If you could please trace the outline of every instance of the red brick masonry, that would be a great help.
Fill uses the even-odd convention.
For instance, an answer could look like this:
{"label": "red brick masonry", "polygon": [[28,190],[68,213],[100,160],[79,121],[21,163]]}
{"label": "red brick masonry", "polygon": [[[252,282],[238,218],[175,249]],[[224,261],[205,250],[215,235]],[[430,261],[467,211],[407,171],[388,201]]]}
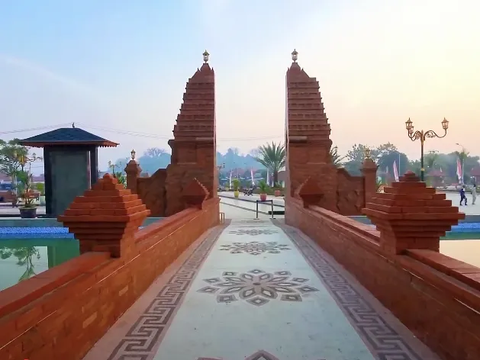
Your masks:
{"label": "red brick masonry", "polygon": [[[450,203],[446,204],[443,196],[426,189],[408,174],[400,182],[372,201],[373,206],[368,204],[367,209],[391,214],[386,201],[381,208],[382,199],[391,199],[395,193],[405,202],[397,202],[393,211],[398,215],[389,217],[392,224],[382,223],[381,230],[387,230],[387,237],[368,226],[328,210],[315,206],[305,208],[301,200],[289,198],[286,202],[286,222],[301,230],[313,239],[349,271],[377,298],[399,318],[409,329],[442,358],[450,360],[480,360],[480,269],[439,253],[432,240],[448,229],[455,219],[461,218],[457,210],[453,211]],[[409,196],[396,189],[410,187]],[[430,211],[417,211],[426,204],[430,207]],[[435,213],[444,213],[435,222]],[[402,224],[395,226],[393,222],[402,220]],[[384,222],[390,215],[384,215]]]}
{"label": "red brick masonry", "polygon": [[[122,213],[105,215],[96,214],[97,222],[89,222],[88,214],[79,214],[71,211],[62,219],[81,229],[88,224],[97,231],[97,237],[84,231],[79,237],[84,254],[0,292],[0,360],[15,360],[28,358],[32,360],[61,359],[79,360],[148,287],[159,274],[205,231],[219,222],[219,199],[215,198],[204,201],[200,206],[194,203],[200,198],[194,195],[204,189],[196,184],[189,187],[191,193],[186,194],[192,207],[186,209],[162,221],[153,224],[139,231],[132,228],[131,221],[138,227],[145,210],[128,190],[110,189],[114,183],[108,176],[93,191],[75,200],[74,204],[86,203],[95,204],[86,198],[97,197],[98,203],[93,209],[102,209],[100,205],[109,203],[101,201],[102,195],[118,199],[110,202],[114,209],[119,203],[126,204]],[[97,248],[105,252],[88,252]]]}

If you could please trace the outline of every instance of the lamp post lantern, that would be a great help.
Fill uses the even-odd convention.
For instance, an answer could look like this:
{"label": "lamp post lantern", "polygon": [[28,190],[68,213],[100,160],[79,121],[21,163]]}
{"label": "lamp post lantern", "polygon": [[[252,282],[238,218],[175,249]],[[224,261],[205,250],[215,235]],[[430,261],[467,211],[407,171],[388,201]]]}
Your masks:
{"label": "lamp post lantern", "polygon": [[443,135],[438,135],[435,131],[431,130],[423,131],[425,130],[414,130],[413,122],[409,118],[406,122],[406,128],[408,136],[412,141],[420,140],[421,148],[421,155],[420,159],[421,163],[421,171],[420,175],[421,181],[424,181],[424,175],[425,171],[424,166],[424,144],[427,138],[444,138],[447,134],[448,127],[449,125],[449,121],[445,119],[441,122],[444,133]]}

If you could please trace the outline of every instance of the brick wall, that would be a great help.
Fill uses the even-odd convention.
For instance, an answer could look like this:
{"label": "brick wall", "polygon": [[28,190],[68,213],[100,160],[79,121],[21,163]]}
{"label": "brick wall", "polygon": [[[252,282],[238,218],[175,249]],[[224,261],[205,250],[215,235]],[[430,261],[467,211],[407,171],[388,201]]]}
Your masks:
{"label": "brick wall", "polygon": [[166,169],[158,169],[152,176],[146,177],[140,177],[136,178],[137,185],[136,183],[137,190],[136,192],[142,201],[151,212],[150,216],[159,217],[165,216],[166,199],[165,188],[165,182],[167,174]]}
{"label": "brick wall", "polygon": [[304,208],[303,201],[289,198],[286,202],[286,223],[298,228],[314,240],[348,270],[364,286],[389,309],[421,340],[444,359],[453,360],[473,360],[480,359],[480,269],[443,255],[433,250],[407,250],[400,255],[384,250],[381,246],[380,232],[356,221],[322,208],[315,206]]}
{"label": "brick wall", "polygon": [[189,208],[162,221],[151,225],[135,233],[135,256],[121,256],[117,258],[111,258],[108,252],[87,252],[76,258],[0,292],[0,359],[5,360],[10,359],[14,360],[27,358],[31,360],[59,359],[80,360],[86,353],[164,270],[169,265],[190,245],[209,228],[219,223],[219,199],[208,199],[198,208]]}

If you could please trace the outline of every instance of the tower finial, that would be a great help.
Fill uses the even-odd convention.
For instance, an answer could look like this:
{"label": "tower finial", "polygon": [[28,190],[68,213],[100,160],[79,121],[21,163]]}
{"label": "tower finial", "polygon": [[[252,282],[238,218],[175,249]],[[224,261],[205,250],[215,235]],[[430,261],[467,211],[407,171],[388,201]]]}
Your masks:
{"label": "tower finial", "polygon": [[209,55],[210,55],[206,49],[203,54],[203,59],[205,63],[208,63],[209,59]]}
{"label": "tower finial", "polygon": [[292,53],[291,52],[293,62],[296,62],[298,58],[298,53],[295,48]]}

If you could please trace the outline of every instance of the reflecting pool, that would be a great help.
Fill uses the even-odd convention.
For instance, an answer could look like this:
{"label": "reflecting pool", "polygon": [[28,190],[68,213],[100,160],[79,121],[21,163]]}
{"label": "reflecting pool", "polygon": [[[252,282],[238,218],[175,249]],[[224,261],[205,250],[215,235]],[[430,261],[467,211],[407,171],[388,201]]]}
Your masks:
{"label": "reflecting pool", "polygon": [[79,245],[77,240],[73,238],[55,238],[51,239],[33,238],[18,238],[10,239],[2,238],[0,241],[0,291],[17,283],[49,269],[79,255]]}

